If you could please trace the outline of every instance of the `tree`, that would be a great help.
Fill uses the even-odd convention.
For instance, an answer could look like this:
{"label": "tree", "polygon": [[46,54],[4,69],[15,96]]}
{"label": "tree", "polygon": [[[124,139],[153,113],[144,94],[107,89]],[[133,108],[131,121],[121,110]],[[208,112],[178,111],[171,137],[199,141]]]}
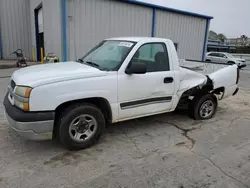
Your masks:
{"label": "tree", "polygon": [[217,39],[224,43],[227,38],[226,37],[224,34],[221,33],[217,35]]}
{"label": "tree", "polygon": [[245,35],[241,35],[240,39],[241,41],[241,43],[244,47],[247,43],[247,41],[248,37]]}
{"label": "tree", "polygon": [[212,40],[217,40],[217,33],[211,30],[209,32],[209,37],[208,38]]}

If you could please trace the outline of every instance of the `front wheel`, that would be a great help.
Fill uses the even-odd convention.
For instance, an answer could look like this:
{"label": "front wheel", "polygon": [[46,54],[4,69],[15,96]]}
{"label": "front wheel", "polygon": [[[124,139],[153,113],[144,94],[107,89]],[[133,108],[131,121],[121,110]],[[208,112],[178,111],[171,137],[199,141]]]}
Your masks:
{"label": "front wheel", "polygon": [[194,119],[197,120],[204,120],[212,118],[215,114],[217,109],[217,99],[215,95],[211,94],[205,94],[203,95],[195,96],[193,100],[191,102],[189,106],[189,116]]}
{"label": "front wheel", "polygon": [[228,61],[230,62],[226,62],[231,65],[237,64],[236,63],[232,61]]}
{"label": "front wheel", "polygon": [[105,119],[100,109],[93,105],[84,103],[82,104],[75,104],[67,108],[61,116],[58,122],[57,130],[57,134],[61,143],[67,148],[71,150],[78,150],[87,148],[95,144],[98,138],[99,138],[105,127]]}

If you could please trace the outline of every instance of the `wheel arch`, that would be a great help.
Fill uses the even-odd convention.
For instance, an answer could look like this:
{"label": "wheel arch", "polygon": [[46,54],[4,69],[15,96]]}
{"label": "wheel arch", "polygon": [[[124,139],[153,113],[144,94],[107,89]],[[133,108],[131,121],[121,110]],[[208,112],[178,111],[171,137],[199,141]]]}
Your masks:
{"label": "wheel arch", "polygon": [[55,119],[57,119],[60,115],[67,107],[76,103],[89,103],[94,105],[100,109],[104,115],[105,118],[107,122],[112,122],[112,117],[113,119],[112,112],[110,104],[107,99],[106,99],[102,97],[93,97],[91,98],[86,98],[74,100],[68,101],[61,104],[56,107],[55,112]]}
{"label": "wheel arch", "polygon": [[229,61],[226,63],[231,64],[232,64],[232,65],[237,63],[233,61]]}

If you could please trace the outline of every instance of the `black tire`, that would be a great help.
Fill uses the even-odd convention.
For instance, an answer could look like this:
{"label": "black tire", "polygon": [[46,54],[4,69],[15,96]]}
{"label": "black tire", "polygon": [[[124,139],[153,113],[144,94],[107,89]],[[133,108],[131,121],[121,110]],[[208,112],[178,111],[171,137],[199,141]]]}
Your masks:
{"label": "black tire", "polygon": [[229,61],[228,64],[233,65],[236,63],[232,61]]}
{"label": "black tire", "polygon": [[211,62],[211,60],[209,59],[204,60],[207,62]]}
{"label": "black tire", "polygon": [[[190,102],[188,112],[189,110],[189,116],[194,119],[197,120],[202,120],[211,119],[215,114],[217,109],[217,105],[218,105],[216,96],[212,94],[201,94],[199,95],[194,97],[194,99]],[[209,114],[207,117],[204,117],[200,114],[201,108],[202,107],[204,103],[208,102],[208,101],[213,105],[212,108],[213,109]]]}
{"label": "black tire", "polygon": [[[57,123],[57,136],[59,140],[67,149],[72,150],[78,150],[87,148],[95,144],[98,139],[99,139],[105,128],[105,119],[100,109],[95,106],[91,104],[85,103],[81,103],[77,104],[74,104],[65,109],[61,115]],[[74,119],[81,115],[86,114],[91,116],[95,119],[97,123],[97,127],[95,132],[93,136],[88,139],[81,142],[78,142],[72,139],[69,132],[70,125]]]}

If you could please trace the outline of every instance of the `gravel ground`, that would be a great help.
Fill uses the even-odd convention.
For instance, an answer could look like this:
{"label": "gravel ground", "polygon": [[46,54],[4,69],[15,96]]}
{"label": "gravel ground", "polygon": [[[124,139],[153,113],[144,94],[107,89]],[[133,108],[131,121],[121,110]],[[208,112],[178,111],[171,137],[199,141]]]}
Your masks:
{"label": "gravel ground", "polygon": [[[110,187],[114,188],[125,187],[145,188],[150,187],[189,188],[245,188],[250,187],[250,96],[250,72],[247,68],[242,71],[240,85],[241,89],[238,95],[229,99],[220,102],[218,112],[213,119],[206,121],[195,121],[188,118],[185,111],[181,112],[159,115],[125,122],[108,126],[105,134],[98,144],[89,149],[76,152],[70,152],[62,148],[60,144],[53,141],[37,142],[27,141],[21,138],[13,131],[9,127],[3,118],[3,108],[0,112],[0,188],[42,188],[46,187],[60,188],[64,187],[71,188],[93,187],[97,188]],[[9,78],[0,78],[0,101],[2,101],[8,82]],[[3,75],[3,70],[0,70],[0,75]]]}

